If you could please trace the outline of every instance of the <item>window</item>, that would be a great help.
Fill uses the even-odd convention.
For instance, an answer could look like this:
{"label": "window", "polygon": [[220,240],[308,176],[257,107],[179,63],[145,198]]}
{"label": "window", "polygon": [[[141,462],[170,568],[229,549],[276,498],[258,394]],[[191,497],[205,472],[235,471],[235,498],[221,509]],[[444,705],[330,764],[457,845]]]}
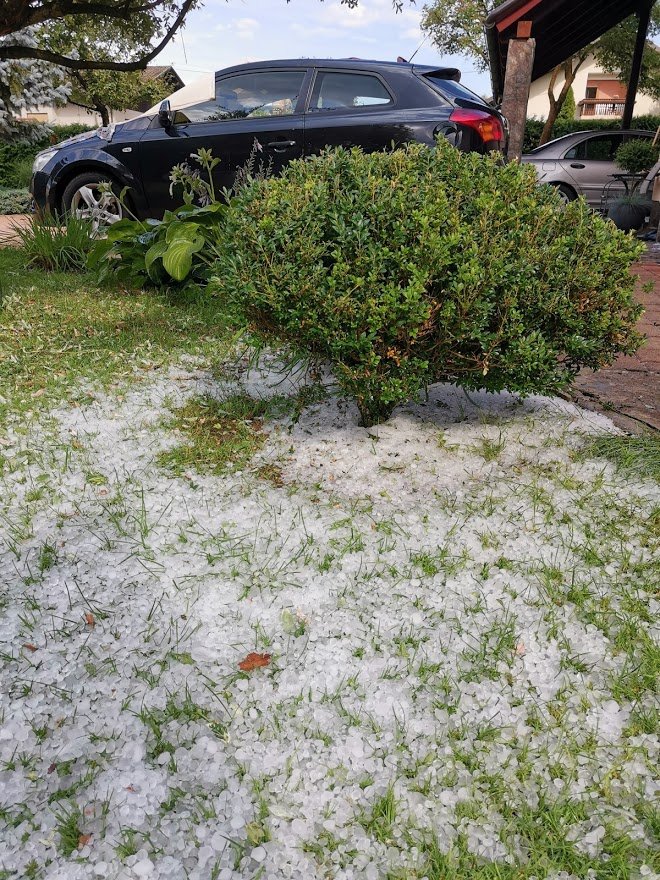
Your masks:
{"label": "window", "polygon": [[585,155],[586,160],[604,161],[613,162],[616,151],[623,141],[622,135],[611,135],[607,136],[589,139],[585,143],[586,150]]}
{"label": "window", "polygon": [[317,74],[309,110],[315,112],[350,108],[353,109],[374,106],[383,106],[392,103],[392,97],[380,80],[375,76],[364,74],[345,73],[321,71]]}
{"label": "window", "polygon": [[613,134],[595,137],[587,139],[569,150],[566,154],[564,158],[569,160],[573,159],[595,161],[604,161],[613,162],[616,151],[623,141],[623,134]]}
{"label": "window", "polygon": [[261,71],[235,75],[219,80],[216,84],[216,96],[214,100],[205,101],[176,112],[175,124],[189,124],[245,118],[254,118],[284,116],[294,113],[301,87],[306,74],[306,69],[283,71]]}
{"label": "window", "polygon": [[460,83],[455,80],[433,73],[432,74],[424,75],[424,79],[432,85],[435,91],[439,92],[443,98],[464,99],[481,104],[487,103],[483,99]]}

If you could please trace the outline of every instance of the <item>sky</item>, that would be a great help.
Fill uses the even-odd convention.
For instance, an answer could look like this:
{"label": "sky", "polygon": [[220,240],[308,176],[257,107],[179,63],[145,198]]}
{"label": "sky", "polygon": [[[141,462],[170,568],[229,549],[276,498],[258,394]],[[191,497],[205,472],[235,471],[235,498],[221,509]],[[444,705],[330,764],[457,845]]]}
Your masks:
{"label": "sky", "polygon": [[207,0],[203,6],[189,14],[185,29],[152,63],[173,65],[186,84],[202,73],[249,61],[300,57],[361,58],[389,60],[402,56],[409,60],[418,48],[414,60],[420,63],[454,66],[461,70],[463,83],[481,95],[489,95],[491,90],[488,74],[476,70],[474,60],[458,56],[442,56],[419,29],[423,0],[397,14],[390,0],[360,0],[358,8],[351,10],[336,0],[233,0]]}

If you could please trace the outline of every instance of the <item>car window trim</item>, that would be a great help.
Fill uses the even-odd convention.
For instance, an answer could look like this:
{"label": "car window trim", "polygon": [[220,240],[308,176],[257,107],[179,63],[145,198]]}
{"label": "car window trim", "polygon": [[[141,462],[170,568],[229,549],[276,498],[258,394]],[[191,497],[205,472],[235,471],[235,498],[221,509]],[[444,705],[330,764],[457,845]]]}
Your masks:
{"label": "car window trim", "polygon": [[[361,68],[357,70],[349,70],[345,68],[323,67],[314,67],[313,75],[304,109],[304,113],[311,116],[331,114],[343,115],[357,111],[361,114],[365,111],[372,112],[385,109],[390,110],[397,105],[396,96],[384,78],[376,71]],[[385,89],[390,96],[390,102],[386,104],[374,105],[366,105],[362,107],[351,107],[322,110],[323,109],[311,110],[309,104],[314,91],[317,78],[320,73],[338,73],[344,75],[366,75],[377,79]]]}

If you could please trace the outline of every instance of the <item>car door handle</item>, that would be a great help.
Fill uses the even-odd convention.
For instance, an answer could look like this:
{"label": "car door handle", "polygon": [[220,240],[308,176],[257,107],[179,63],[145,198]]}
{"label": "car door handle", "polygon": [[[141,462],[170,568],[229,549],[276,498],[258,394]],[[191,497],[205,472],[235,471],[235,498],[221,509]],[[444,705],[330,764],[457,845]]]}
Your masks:
{"label": "car door handle", "polygon": [[584,169],[585,167],[585,165],[580,163],[571,163],[570,167],[572,168],[579,169]]}
{"label": "car door handle", "polygon": [[281,140],[277,141],[274,141],[267,144],[267,147],[272,149],[276,152],[282,152],[295,146],[297,142],[294,140]]}

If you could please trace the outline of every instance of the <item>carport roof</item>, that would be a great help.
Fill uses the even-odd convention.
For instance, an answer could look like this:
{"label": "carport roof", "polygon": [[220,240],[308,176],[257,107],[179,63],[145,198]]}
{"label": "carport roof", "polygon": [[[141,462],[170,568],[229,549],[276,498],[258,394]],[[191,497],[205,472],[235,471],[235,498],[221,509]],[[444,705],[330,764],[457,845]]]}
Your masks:
{"label": "carport roof", "polygon": [[536,48],[532,79],[539,78],[580,50],[594,41],[627,17],[652,4],[653,0],[506,0],[487,17],[486,26],[494,96],[497,100],[502,96],[509,39],[516,37],[518,21],[532,21],[531,35],[536,41]]}

